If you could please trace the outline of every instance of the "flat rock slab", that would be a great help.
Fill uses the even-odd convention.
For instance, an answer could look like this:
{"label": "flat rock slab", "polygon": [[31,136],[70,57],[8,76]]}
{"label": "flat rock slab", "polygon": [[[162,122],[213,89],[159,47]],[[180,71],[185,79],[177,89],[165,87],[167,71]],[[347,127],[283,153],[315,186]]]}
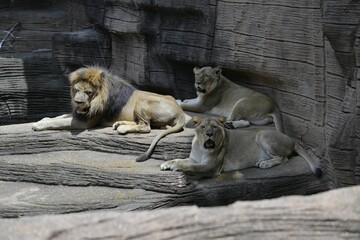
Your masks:
{"label": "flat rock slab", "polygon": [[[160,171],[160,165],[162,161],[151,159],[142,163],[135,162],[136,157],[116,154],[84,150],[80,151],[63,151],[33,154],[11,155],[0,156],[0,180],[4,181],[1,188],[10,190],[0,192],[1,217],[12,217],[20,215],[28,215],[85,211],[91,209],[99,209],[118,208],[126,211],[159,208],[182,205],[196,204],[200,206],[215,206],[231,203],[240,199],[255,199],[270,198],[293,194],[309,194],[327,190],[327,185],[322,180],[315,177],[304,160],[299,157],[294,157],[282,165],[266,170],[251,168],[223,174],[214,179],[199,179],[185,175],[179,172],[165,171]],[[17,200],[11,203],[11,196],[17,196],[28,199],[29,203],[24,205],[22,200]],[[30,184],[22,191],[23,187],[18,187],[19,182],[38,183],[35,188]],[[119,194],[124,197],[120,200],[113,197]],[[45,203],[44,197],[47,203],[47,208],[39,203]],[[79,197],[78,202],[76,198],[77,192]],[[64,193],[69,198],[63,198]]]}
{"label": "flat rock slab", "polygon": [[[151,192],[140,189],[125,189],[88,186],[90,187],[81,187],[57,186],[31,183],[15,182],[6,182],[0,181],[0,217],[10,218],[22,216],[66,213],[77,212],[101,209],[115,209],[125,211],[130,211],[142,209],[154,209],[160,207],[164,207],[163,199],[166,198],[166,194],[156,193]],[[173,206],[171,204],[167,206]]]}
{"label": "flat rock slab", "polygon": [[[44,131],[36,132],[31,129],[32,124],[18,124],[14,125],[0,126],[0,155],[19,154],[31,154],[35,153],[59,151],[80,150],[90,150],[114,153],[125,155],[137,156],[145,152],[154,138],[161,130],[153,130],[148,134],[137,134],[119,135],[116,131],[111,128],[105,128],[93,129],[82,131]],[[194,130],[186,128],[184,131],[167,136],[160,141],[154,151],[153,158],[162,160],[185,157],[189,155],[191,147],[191,141],[194,136]]]}
{"label": "flat rock slab", "polygon": [[[141,163],[135,161],[136,157],[145,151],[153,139],[161,130],[155,130],[148,134],[129,134],[123,137],[110,128],[94,129],[83,131],[51,131],[35,132],[31,130],[31,124],[0,126],[0,181],[4,181],[4,188],[16,189],[11,185],[15,182],[24,182],[48,185],[55,185],[53,189],[39,190],[31,199],[31,203],[41,202],[42,194],[48,197],[47,191],[69,191],[69,197],[72,191],[84,191],[84,200],[75,201],[68,206],[61,204],[56,204],[56,200],[61,203],[62,195],[52,195],[54,200],[46,210],[40,203],[39,208],[34,208],[32,204],[24,205],[20,201],[19,206],[10,204],[7,200],[11,196],[25,195],[21,187],[18,192],[6,193],[0,191],[0,198],[5,199],[3,203],[3,216],[8,216],[12,212],[19,215],[35,214],[78,211],[90,210],[92,203],[103,202],[103,204],[93,204],[95,208],[117,208],[125,210],[150,209],[173,206],[195,204],[201,206],[214,206],[232,203],[237,200],[272,198],[285,195],[298,194],[304,195],[324,191],[330,189],[325,178],[316,178],[311,171],[305,160],[298,156],[293,157],[287,162],[279,166],[266,170],[251,168],[222,174],[214,179],[198,179],[179,172],[160,171],[160,159],[164,160],[188,156],[195,131],[187,128],[182,132],[170,135],[161,140],[158,145],[152,159]],[[97,191],[107,188],[111,190],[102,190],[108,193],[125,190],[121,194],[126,195],[125,200],[117,201],[104,201],[102,195],[86,193],[88,191]],[[129,205],[130,200],[134,194],[138,197]],[[29,206],[22,214],[15,209],[24,209]],[[141,201],[145,198],[149,198],[149,203]],[[93,197],[86,201],[86,196]]]}
{"label": "flat rock slab", "polygon": [[12,155],[0,156],[0,180],[13,181],[21,181],[34,182],[46,184],[59,184],[71,186],[102,186],[131,189],[138,188],[151,191],[176,193],[179,192],[189,191],[188,185],[191,183],[181,172],[160,171],[160,167],[161,161],[151,159],[141,163],[135,161],[136,157],[123,155],[83,150],[84,151],[66,151],[21,155]]}
{"label": "flat rock slab", "polygon": [[58,239],[190,239],[321,239],[360,239],[360,186],[348,188],[344,188],[310,196],[292,196],[269,200],[237,202],[229,206],[210,208],[199,208],[195,206],[170,208],[148,211],[121,213],[115,211],[78,213],[53,216],[47,216],[26,217],[18,219],[0,219],[0,239]]}

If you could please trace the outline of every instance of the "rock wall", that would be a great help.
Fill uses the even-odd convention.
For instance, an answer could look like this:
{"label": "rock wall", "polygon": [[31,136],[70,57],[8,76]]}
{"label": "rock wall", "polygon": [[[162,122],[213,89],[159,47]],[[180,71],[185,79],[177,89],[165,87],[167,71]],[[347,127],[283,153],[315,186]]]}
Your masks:
{"label": "rock wall", "polygon": [[[360,33],[359,29],[360,5],[358,1],[314,0],[269,1],[247,0],[170,0],[166,1],[152,0],[93,0],[81,1],[77,0],[55,1],[31,6],[31,10],[40,14],[43,9],[55,11],[48,16],[60,16],[58,21],[40,18],[43,23],[60,22],[50,29],[36,25],[39,32],[51,37],[52,41],[47,40],[40,44],[38,39],[29,38],[34,29],[22,40],[12,39],[12,48],[17,50],[16,54],[0,49],[0,56],[22,58],[35,53],[46,45],[51,51],[46,55],[52,66],[50,72],[58,77],[57,84],[67,88],[63,75],[83,64],[96,64],[110,68],[115,73],[121,75],[139,88],[170,94],[183,99],[195,96],[192,70],[194,66],[216,65],[222,67],[224,75],[234,81],[265,93],[274,98],[280,108],[286,133],[302,142],[320,158],[332,184],[349,185],[360,183],[360,162],[359,158],[360,124]],[[7,122],[9,113],[21,115],[24,120],[65,111],[69,108],[65,103],[55,111],[50,103],[45,105],[23,103],[7,93],[15,91],[8,86],[0,90],[2,116],[0,121]],[[15,36],[26,33],[26,27],[34,15],[19,14],[24,1],[6,1],[0,5],[0,10],[8,15],[0,14],[0,25],[5,26],[20,21],[22,27]],[[22,98],[46,96],[47,102],[56,100],[55,91],[35,91],[32,75],[11,80],[0,71],[0,80],[7,82],[7,86],[14,81],[26,82],[24,89],[28,96]],[[63,103],[69,97],[65,91],[57,94]],[[45,73],[38,83],[45,82],[49,78]],[[8,22],[3,16],[12,17]],[[20,47],[23,41],[26,47]]]}

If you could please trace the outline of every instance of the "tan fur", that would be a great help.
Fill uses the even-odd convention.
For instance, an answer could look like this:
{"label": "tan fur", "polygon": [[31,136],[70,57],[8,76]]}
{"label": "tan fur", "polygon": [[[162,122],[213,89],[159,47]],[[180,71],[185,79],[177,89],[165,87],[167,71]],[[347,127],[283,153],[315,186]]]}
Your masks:
{"label": "tan fur", "polygon": [[[33,130],[39,131],[53,129],[87,129],[97,125],[108,126],[112,126],[119,134],[134,133],[147,133],[151,131],[151,127],[162,128],[169,126],[166,130],[162,131],[152,142],[147,152],[140,156],[136,161],[144,161],[150,157],[158,141],[163,137],[169,134],[182,131],[185,121],[185,115],[173,97],[169,96],[165,96],[149,92],[137,90],[123,80],[111,74],[104,69],[97,67],[87,67],[81,68],[70,74],[69,79],[71,87],[71,98],[73,109],[73,114],[64,115],[54,118],[45,118],[33,124]],[[116,95],[109,96],[115,92]],[[123,104],[120,107],[119,103]]]}
{"label": "tan fur", "polygon": [[209,67],[200,68],[194,68],[195,80],[195,87],[197,90],[198,97],[194,99],[185,100],[179,103],[183,110],[201,113],[209,113],[226,117],[227,121],[225,125],[228,128],[237,128],[249,126],[250,124],[259,125],[263,125],[274,122],[277,130],[282,132],[282,127],[279,112],[275,104],[271,98],[265,95],[245,87],[233,83],[221,74],[221,68],[217,67],[213,68]]}
{"label": "tan fur", "polygon": [[196,134],[192,142],[192,147],[189,158],[183,159],[174,159],[161,164],[161,170],[167,170],[182,171],[189,174],[207,177],[217,176],[219,173],[238,170],[256,166],[263,169],[270,168],[283,162],[295,151],[304,158],[309,164],[315,175],[321,176],[321,169],[317,167],[306,151],[292,139],[284,134],[273,130],[249,129],[245,129],[237,131],[230,131],[224,128],[225,118],[208,118],[202,119],[195,116],[194,121]]}

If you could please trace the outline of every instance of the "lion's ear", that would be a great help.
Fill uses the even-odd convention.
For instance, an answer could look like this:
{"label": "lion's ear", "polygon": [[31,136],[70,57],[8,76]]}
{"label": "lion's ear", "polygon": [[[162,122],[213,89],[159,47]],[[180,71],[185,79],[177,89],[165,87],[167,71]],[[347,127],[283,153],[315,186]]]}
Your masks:
{"label": "lion's ear", "polygon": [[70,73],[68,79],[69,77],[70,85],[74,85],[78,80],[79,79],[79,75],[78,71],[75,71]]}
{"label": "lion's ear", "polygon": [[200,116],[194,116],[192,119],[193,124],[194,122],[195,128],[197,126],[201,123],[202,119]]}
{"label": "lion's ear", "polygon": [[91,80],[95,83],[102,83],[104,79],[106,74],[105,73],[105,72],[101,70],[97,72],[96,73],[92,78]]}
{"label": "lion's ear", "polygon": [[195,68],[194,66],[193,72],[196,74],[200,69],[200,68],[196,66]]}
{"label": "lion's ear", "polygon": [[213,70],[215,74],[215,75],[220,76],[222,72],[222,69],[220,67],[216,67],[214,68],[213,69]]}
{"label": "lion's ear", "polygon": [[223,126],[224,126],[225,122],[226,122],[226,118],[222,116],[219,116],[214,118],[217,123]]}

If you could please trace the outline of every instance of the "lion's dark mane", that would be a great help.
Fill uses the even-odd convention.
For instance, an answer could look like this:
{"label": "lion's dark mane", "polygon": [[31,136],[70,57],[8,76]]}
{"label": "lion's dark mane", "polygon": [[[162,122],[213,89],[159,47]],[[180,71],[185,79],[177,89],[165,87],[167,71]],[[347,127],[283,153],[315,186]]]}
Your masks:
{"label": "lion's dark mane", "polygon": [[123,108],[127,103],[135,90],[133,86],[126,82],[122,79],[114,75],[109,74],[109,76],[107,76],[108,80],[108,97],[106,105],[103,113],[103,117],[107,120],[110,121],[117,117],[121,112]]}

